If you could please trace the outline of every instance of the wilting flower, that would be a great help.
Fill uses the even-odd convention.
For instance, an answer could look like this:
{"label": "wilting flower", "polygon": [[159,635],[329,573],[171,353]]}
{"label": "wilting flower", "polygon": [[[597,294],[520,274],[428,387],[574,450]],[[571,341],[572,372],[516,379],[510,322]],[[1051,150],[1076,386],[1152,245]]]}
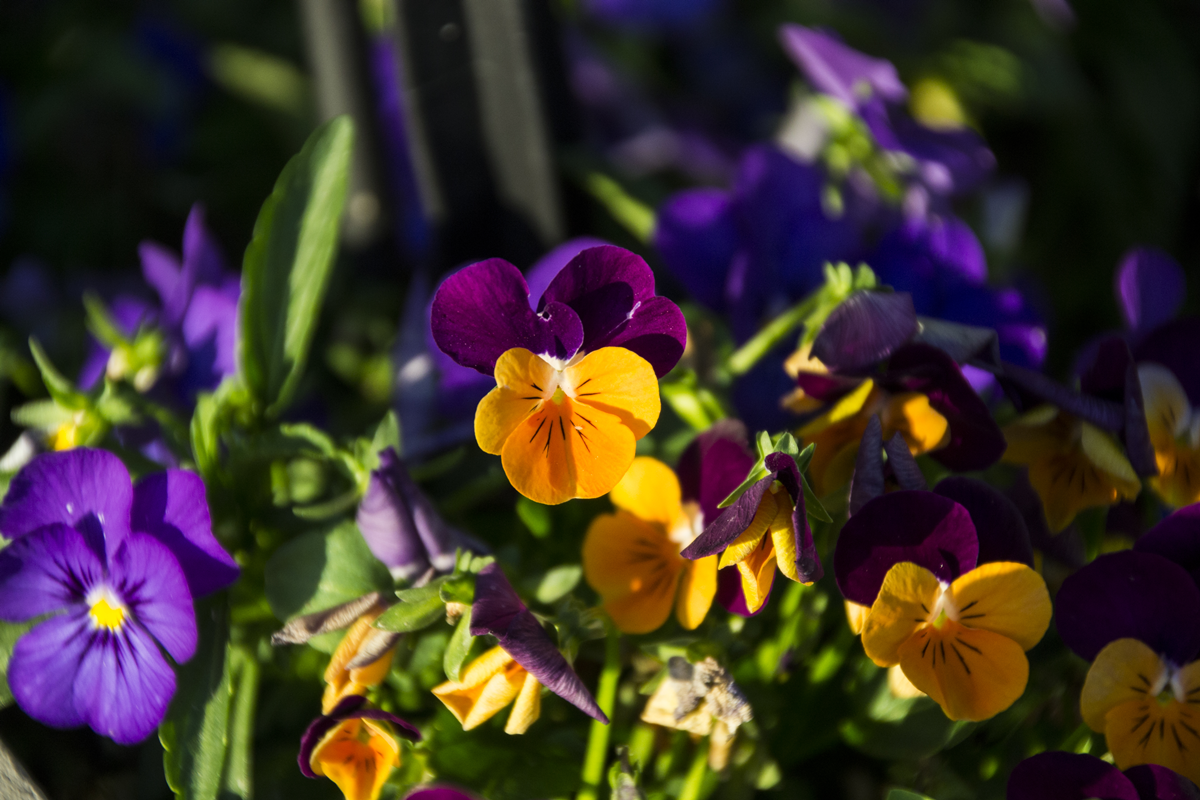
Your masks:
{"label": "wilting flower", "polygon": [[711,656],[695,664],[689,663],[685,658],[676,656],[669,659],[667,672],[644,708],[641,717],[643,721],[700,736],[710,736],[709,765],[714,770],[723,770],[727,763],[729,751],[738,728],[754,718],[750,705],[727,671]]}
{"label": "wilting flower", "polygon": [[301,772],[308,778],[327,777],[337,785],[347,800],[375,800],[391,773],[401,762],[401,751],[396,735],[417,742],[423,737],[416,728],[398,717],[381,710],[366,707],[366,698],[359,696],[350,696],[343,699],[332,712],[313,721],[303,735],[298,761]]}
{"label": "wilting flower", "polygon": [[432,690],[467,730],[485,721],[511,702],[516,701],[506,729],[508,733],[522,734],[540,715],[540,686],[545,686],[592,717],[607,724],[608,719],[537,620],[519,598],[498,566],[493,563],[483,568],[477,575],[471,621],[471,635],[493,635],[500,645],[471,663],[458,681],[447,681]]}
{"label": "wilting flower", "polygon": [[750,486],[727,510],[706,526],[700,536],[683,550],[683,557],[695,560],[720,554],[719,567],[737,566],[747,609],[751,614],[761,608],[769,595],[777,569],[792,580],[810,585],[823,574],[806,514],[801,473],[794,457],[778,452],[767,456],[764,463],[768,474]]}
{"label": "wilting flower", "polygon": [[1027,651],[1040,641],[1050,622],[1051,604],[1044,580],[1031,568],[1032,554],[1018,510],[997,493],[979,482],[954,478],[943,481],[935,491],[899,491],[874,498],[849,519],[839,537],[834,563],[839,588],[848,601],[870,608],[861,631],[866,654],[881,667],[899,666],[914,686],[934,699],[951,719],[985,720],[1008,708],[1024,691],[1028,677]]}
{"label": "wilting flower", "polygon": [[[1169,768],[1195,781],[1200,780],[1200,714],[1194,711],[1200,691],[1200,590],[1187,570],[1155,552],[1123,551],[1101,556],[1064,581],[1057,598],[1057,626],[1063,642],[1091,664],[1080,700],[1081,716],[1091,729],[1103,733],[1118,767],[1123,769],[1142,764],[1155,764]],[[1195,528],[1182,525],[1170,531],[1152,546],[1161,547],[1176,539],[1175,547],[1191,545],[1176,538],[1183,533],[1195,534]]]}
{"label": "wilting flower", "polygon": [[162,719],[175,689],[175,675],[159,650],[160,644],[177,663],[187,661],[195,651],[197,631],[191,598],[221,588],[237,578],[238,567],[212,536],[203,484],[195,474],[174,470],[145,477],[134,487],[122,462],[106,451],[81,449],[35,457],[13,480],[0,511],[0,531],[14,540],[0,555],[0,618],[19,622],[50,614],[16,642],[7,675],[15,700],[30,716],[56,728],[84,724],[120,743],[135,743],[150,734]]}
{"label": "wilting flower", "polygon": [[654,294],[653,272],[637,255],[607,245],[582,251],[551,281],[534,312],[529,306],[527,282],[517,269],[500,258],[474,264],[451,276],[439,289],[433,303],[432,328],[436,344],[458,363],[495,376],[497,385],[477,407],[475,435],[483,451],[501,456],[506,474],[517,491],[538,502],[554,504],[578,497],[598,497],[613,489],[633,461],[636,441],[646,435],[657,421],[661,408],[656,377],[666,374],[680,358],[686,341],[686,327],[680,310],[670,301]]}
{"label": "wilting flower", "polygon": [[1194,800],[1200,796],[1200,790],[1192,782],[1169,769],[1156,765],[1135,766],[1122,772],[1119,768],[1095,756],[1063,752],[1045,752],[1026,759],[1015,767],[1008,779],[1006,800],[1088,800],[1092,798],[1107,800]]}

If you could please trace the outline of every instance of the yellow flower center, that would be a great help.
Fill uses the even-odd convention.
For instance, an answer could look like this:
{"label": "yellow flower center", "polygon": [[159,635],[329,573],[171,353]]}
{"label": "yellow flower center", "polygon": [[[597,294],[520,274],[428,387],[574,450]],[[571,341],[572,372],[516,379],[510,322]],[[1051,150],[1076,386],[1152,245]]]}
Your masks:
{"label": "yellow flower center", "polygon": [[110,604],[108,596],[102,596],[92,604],[89,613],[97,626],[114,630],[118,630],[122,627],[125,616],[125,608],[119,602],[114,600],[114,604]]}

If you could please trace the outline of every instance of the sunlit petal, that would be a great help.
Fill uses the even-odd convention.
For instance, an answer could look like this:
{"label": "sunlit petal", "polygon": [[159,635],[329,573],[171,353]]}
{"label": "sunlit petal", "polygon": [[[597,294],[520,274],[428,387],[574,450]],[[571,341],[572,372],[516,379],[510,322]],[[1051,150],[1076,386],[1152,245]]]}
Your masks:
{"label": "sunlit petal", "polygon": [[542,404],[544,395],[554,376],[554,369],[548,362],[529,351],[521,348],[514,348],[502,354],[496,363],[495,374],[497,385],[478,405],[475,417],[475,435],[481,449],[492,455],[501,455],[506,442],[523,420]]}
{"label": "sunlit petal", "polygon": [[881,413],[884,439],[890,439],[893,434],[899,433],[908,445],[910,450],[915,456],[932,451],[947,442],[949,430],[949,424],[946,418],[931,407],[929,399],[926,395],[918,393],[905,393],[890,398]]}
{"label": "sunlit petal", "polygon": [[1021,646],[1007,637],[988,631],[967,628],[947,620],[942,627],[926,626],[906,641],[898,650],[900,665],[913,685],[936,700],[950,719],[981,721],[992,717],[1011,706],[1024,692],[1028,679],[1028,662]]}
{"label": "sunlit petal", "polygon": [[602,597],[605,608],[620,630],[629,633],[644,633],[657,629],[665,622],[670,613],[680,575],[689,563],[678,555],[678,545],[670,540],[662,526],[647,522],[626,511],[597,516],[588,529],[583,548],[583,567],[586,580]]}
{"label": "sunlit petal", "polygon": [[[900,661],[900,649],[926,621],[936,602],[941,588],[937,577],[928,570],[908,561],[893,566],[888,572],[864,625],[862,636],[864,649],[868,656],[880,666],[890,666]],[[922,686],[923,691],[930,692]]]}
{"label": "sunlit petal", "polygon": [[970,628],[988,630],[1014,640],[1025,650],[1029,650],[1039,642],[1049,626],[1052,610],[1050,598],[1044,579],[1027,565],[1013,562],[991,562],[980,566],[956,579],[951,585],[950,592],[958,614],[958,622]]}
{"label": "sunlit petal", "polygon": [[699,626],[708,613],[716,593],[717,585],[717,555],[688,562],[683,572],[676,601],[676,616],[681,626],[689,631]]}
{"label": "sunlit petal", "polygon": [[533,675],[526,673],[524,682],[518,695],[505,727],[505,732],[512,735],[523,734],[540,717],[541,701],[541,686]]}
{"label": "sunlit petal", "polygon": [[573,396],[579,403],[617,417],[639,440],[656,425],[661,409],[658,382],[652,367],[645,359],[629,350],[619,347],[605,347],[586,355],[580,362],[564,370],[564,384],[572,389]]}
{"label": "sunlit petal", "polygon": [[778,495],[787,493],[773,491],[779,484],[775,484],[772,489],[764,492],[758,508],[750,524],[740,536],[728,545],[720,557],[719,568],[724,568],[743,561],[760,545],[762,538],[767,532],[778,511]]}

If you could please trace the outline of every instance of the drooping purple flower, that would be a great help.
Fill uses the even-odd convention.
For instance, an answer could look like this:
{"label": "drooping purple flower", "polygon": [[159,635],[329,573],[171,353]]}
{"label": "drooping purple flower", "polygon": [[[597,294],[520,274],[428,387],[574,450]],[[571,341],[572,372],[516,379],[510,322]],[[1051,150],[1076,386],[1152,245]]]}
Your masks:
{"label": "drooping purple flower", "polygon": [[681,312],[673,302],[654,294],[654,276],[642,258],[620,248],[604,245],[582,251],[557,274],[540,298],[536,311],[530,307],[528,284],[517,268],[498,258],[471,265],[450,277],[441,285],[433,301],[431,328],[438,347],[460,364],[490,375],[499,356],[511,348],[522,348],[564,365],[581,351],[589,352],[608,346],[625,347],[648,361],[661,378],[676,364],[686,343],[686,326]]}
{"label": "drooping purple flower", "polygon": [[889,61],[868,56],[846,45],[832,34],[795,24],[785,24],[779,28],[779,38],[785,52],[817,90],[840,100],[854,110],[870,98],[879,98],[888,102],[904,102],[909,95],[895,68]]}
{"label": "drooping purple flower", "polygon": [[471,612],[471,633],[476,636],[491,635],[496,637],[501,648],[540,683],[590,716],[606,724],[608,718],[534,616],[520,599],[498,565],[493,563],[483,568],[477,575],[474,600]]}
{"label": "drooping purple flower", "polygon": [[36,457],[14,478],[0,511],[0,531],[15,541],[0,554],[0,618],[15,622],[52,614],[17,641],[7,675],[16,702],[31,716],[53,727],[86,725],[120,743],[134,743],[148,736],[162,719],[175,689],[175,676],[159,650],[160,644],[176,662],[188,661],[195,649],[197,635],[192,596],[222,587],[236,578],[238,567],[212,536],[200,478],[178,470],[151,476],[133,486],[122,463],[106,451],[79,449]]}
{"label": "drooping purple flower", "polygon": [[1200,790],[1188,779],[1164,767],[1156,765],[1139,765],[1122,772],[1117,766],[1091,755],[1060,752],[1045,752],[1026,759],[1015,767],[1009,777],[1006,796],[1007,800],[1144,800],[1194,800],[1200,797]]}

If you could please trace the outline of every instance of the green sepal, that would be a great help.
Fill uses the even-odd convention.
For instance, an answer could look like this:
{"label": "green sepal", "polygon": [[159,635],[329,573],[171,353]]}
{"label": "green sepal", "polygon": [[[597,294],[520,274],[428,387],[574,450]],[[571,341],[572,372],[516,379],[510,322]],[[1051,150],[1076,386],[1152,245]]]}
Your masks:
{"label": "green sepal", "polygon": [[469,611],[460,617],[454,632],[449,641],[443,656],[443,669],[448,680],[457,681],[461,678],[462,668],[470,653],[475,637],[470,633],[471,621],[471,616]]}
{"label": "green sepal", "polygon": [[399,601],[393,605],[373,622],[375,627],[393,632],[408,633],[426,628],[445,617],[445,603],[439,593],[446,578],[440,578],[423,587],[401,590],[395,593]]}

